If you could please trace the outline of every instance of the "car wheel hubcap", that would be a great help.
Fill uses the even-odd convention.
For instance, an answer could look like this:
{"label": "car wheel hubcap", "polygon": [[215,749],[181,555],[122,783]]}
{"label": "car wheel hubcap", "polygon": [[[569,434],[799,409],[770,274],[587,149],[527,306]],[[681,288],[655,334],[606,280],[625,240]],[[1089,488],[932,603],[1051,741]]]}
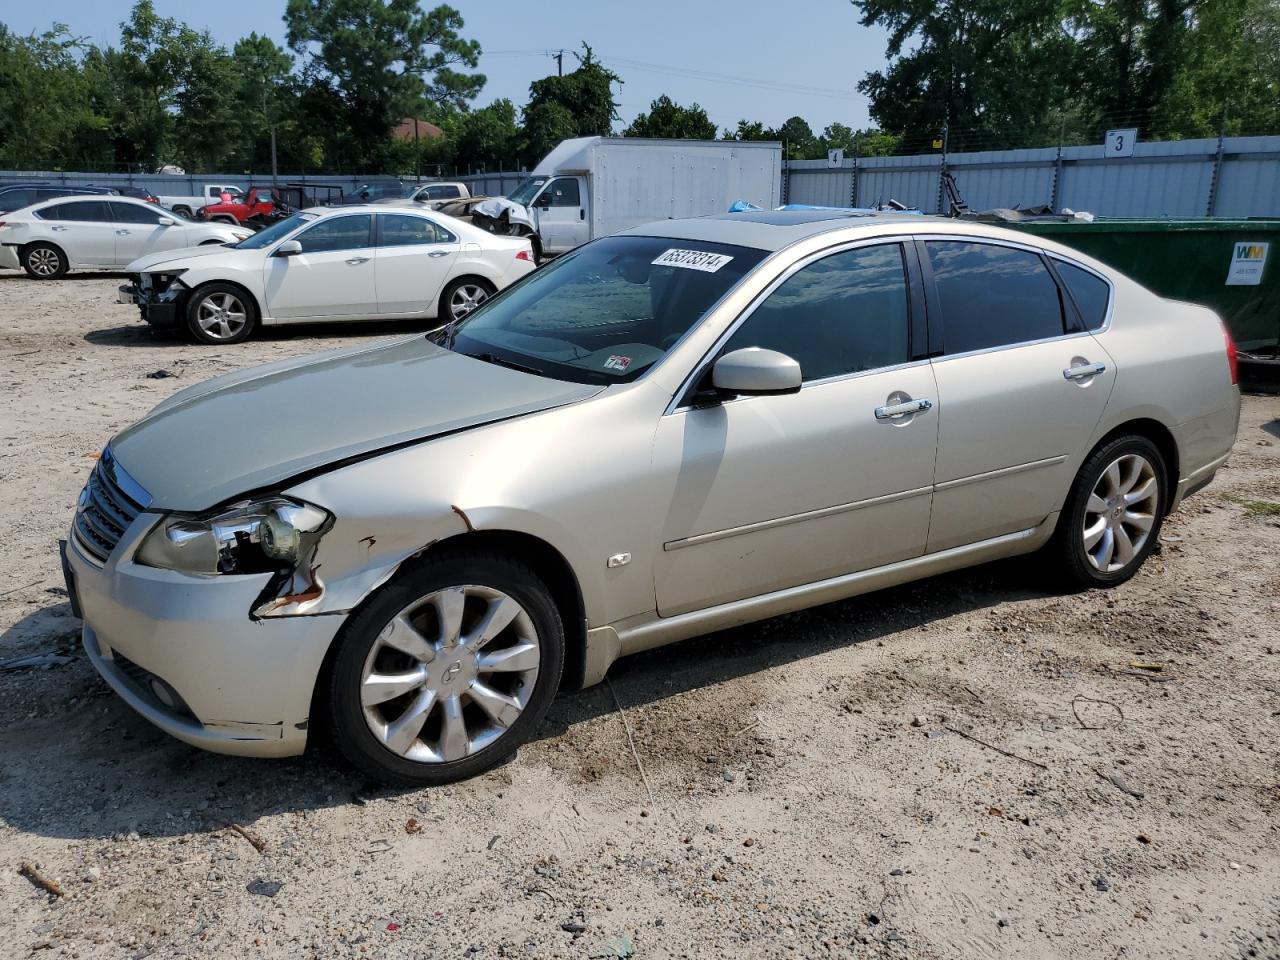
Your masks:
{"label": "car wheel hubcap", "polygon": [[521,715],[535,689],[540,659],[539,637],[527,611],[509,595],[490,587],[468,584],[435,591],[404,608],[382,629],[365,660],[361,681],[361,705],[369,729],[387,749],[412,761],[430,763],[456,761],[482,750],[500,738]]}
{"label": "car wheel hubcap", "polygon": [[455,319],[465,316],[471,312],[488,298],[488,294],[485,289],[477,285],[464,285],[456,290],[451,299],[451,311]]}
{"label": "car wheel hubcap", "polygon": [[1137,454],[1126,454],[1116,459],[1103,471],[1086,504],[1083,528],[1083,545],[1090,562],[1100,572],[1116,572],[1125,569],[1144,548],[1154,524],[1159,502],[1159,486],[1154,466],[1144,457]]}
{"label": "car wheel hubcap", "polygon": [[210,295],[201,301],[197,309],[197,320],[200,327],[207,335],[216,339],[229,339],[241,331],[247,322],[247,312],[242,302],[232,294],[223,293]]}
{"label": "car wheel hubcap", "polygon": [[50,276],[56,273],[60,264],[60,259],[54,251],[45,249],[39,249],[30,254],[28,260],[33,272],[42,276]]}

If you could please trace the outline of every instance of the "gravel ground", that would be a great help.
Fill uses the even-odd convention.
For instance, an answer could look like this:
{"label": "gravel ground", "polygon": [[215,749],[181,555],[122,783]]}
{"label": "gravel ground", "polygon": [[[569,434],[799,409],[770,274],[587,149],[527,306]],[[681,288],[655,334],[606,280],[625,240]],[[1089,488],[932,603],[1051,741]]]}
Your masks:
{"label": "gravel ground", "polygon": [[[71,658],[57,667],[0,670],[0,954],[84,957],[610,957],[842,957],[1280,957],[1280,924],[1280,398],[1248,397],[1232,464],[1165,525],[1163,552],[1119,590],[1067,596],[1047,591],[1023,562],[993,565],[699,639],[618,663],[608,685],[558,699],[537,740],[499,771],[445,790],[378,791],[324,752],[291,761],[246,761],[200,753],[155,731],[106,690],[82,655],[54,552],[94,456],[110,435],[180,386],[243,366],[397,332],[393,326],[297,328],[232,348],[203,348],[153,335],[112,298],[118,279],[97,274],[40,284],[0,271],[0,523],[9,533],[0,568],[0,658],[53,651]],[[24,862],[63,891],[49,895],[19,871]],[[1161,662],[1162,673],[1128,672],[1133,661]]]}

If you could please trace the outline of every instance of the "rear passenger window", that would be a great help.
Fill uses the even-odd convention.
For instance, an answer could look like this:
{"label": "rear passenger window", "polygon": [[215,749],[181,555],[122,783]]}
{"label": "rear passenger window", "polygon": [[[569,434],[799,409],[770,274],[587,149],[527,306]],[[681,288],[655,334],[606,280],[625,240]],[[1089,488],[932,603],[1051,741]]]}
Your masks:
{"label": "rear passenger window", "polygon": [[1096,330],[1101,328],[1105,321],[1109,304],[1110,292],[1109,284],[1094,273],[1060,260],[1055,260],[1054,264],[1076,307],[1087,330]]}
{"label": "rear passenger window", "polygon": [[907,286],[900,244],[885,244],[853,249],[824,258],[800,270],[776,289],[730,338],[724,352],[751,346],[779,351],[798,361],[805,382],[903,363],[910,360]]}
{"label": "rear passenger window", "polygon": [[76,221],[83,222],[111,222],[110,213],[106,202],[93,200],[95,201],[76,201],[53,205],[40,210],[38,214],[42,220]]}
{"label": "rear passenger window", "polygon": [[1065,332],[1059,289],[1037,253],[985,243],[958,241],[930,241],[926,244],[940,302],[945,353],[954,354],[1060,336]]}

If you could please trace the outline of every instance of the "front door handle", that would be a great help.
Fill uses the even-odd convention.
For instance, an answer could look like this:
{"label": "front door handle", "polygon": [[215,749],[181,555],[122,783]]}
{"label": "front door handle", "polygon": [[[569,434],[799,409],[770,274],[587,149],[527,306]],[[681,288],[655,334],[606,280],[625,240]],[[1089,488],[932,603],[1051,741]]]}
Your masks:
{"label": "front door handle", "polygon": [[580,221],[585,221],[585,209],[580,209]]}
{"label": "front door handle", "polygon": [[54,226],[51,228],[53,232],[63,232],[69,229],[65,226]]}
{"label": "front door handle", "polygon": [[933,402],[928,399],[914,399],[903,402],[877,407],[874,412],[875,418],[879,420],[889,420],[901,418],[914,413],[926,411],[932,408]]}
{"label": "front door handle", "polygon": [[429,252],[428,256],[432,258],[438,258],[443,257],[448,255],[448,251],[437,250]]}
{"label": "front door handle", "polygon": [[126,229],[118,229],[115,231],[117,235],[124,236],[129,235],[130,231]]}
{"label": "front door handle", "polygon": [[354,257],[346,260],[346,263],[350,265],[358,265],[369,261],[369,257]]}
{"label": "front door handle", "polygon": [[1070,381],[1084,380],[1105,372],[1106,368],[1104,363],[1099,362],[1095,363],[1088,363],[1068,368],[1063,371],[1064,378]]}

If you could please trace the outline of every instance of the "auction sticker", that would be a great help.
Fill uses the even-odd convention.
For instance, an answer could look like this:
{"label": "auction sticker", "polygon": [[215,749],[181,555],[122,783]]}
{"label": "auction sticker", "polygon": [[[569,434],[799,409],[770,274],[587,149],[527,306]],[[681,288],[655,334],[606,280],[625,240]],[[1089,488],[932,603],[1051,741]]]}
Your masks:
{"label": "auction sticker", "polygon": [[652,261],[652,265],[676,267],[714,273],[720,269],[732,260],[732,256],[701,251],[672,248],[667,250]]}
{"label": "auction sticker", "polygon": [[1260,285],[1267,257],[1269,243],[1243,242],[1234,244],[1232,257],[1225,285]]}

